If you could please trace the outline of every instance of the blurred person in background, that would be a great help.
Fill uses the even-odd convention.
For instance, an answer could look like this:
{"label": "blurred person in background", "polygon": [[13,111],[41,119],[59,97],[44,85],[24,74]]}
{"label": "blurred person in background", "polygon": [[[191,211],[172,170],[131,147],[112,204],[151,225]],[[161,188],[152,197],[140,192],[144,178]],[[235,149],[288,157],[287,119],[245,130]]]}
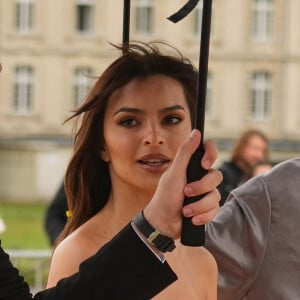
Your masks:
{"label": "blurred person in background", "polygon": [[47,209],[45,217],[45,222],[44,227],[49,240],[51,246],[54,246],[56,240],[59,235],[63,230],[67,221],[67,214],[68,207],[63,180],[54,196],[54,197],[51,201]]}
{"label": "blurred person in background", "polygon": [[249,174],[251,171],[253,166],[262,161],[265,161],[269,159],[268,140],[266,136],[262,132],[258,130],[253,129],[247,131],[242,134],[236,142],[232,152],[230,160],[223,163],[219,169],[223,175],[223,179],[222,183],[217,187],[221,195],[221,200],[220,205],[223,205],[226,200],[229,193],[248,179]]}
{"label": "blurred person in background", "polygon": [[251,169],[251,171],[249,175],[249,179],[253,177],[258,175],[263,174],[271,170],[273,166],[272,162],[268,161],[261,161],[254,165]]}

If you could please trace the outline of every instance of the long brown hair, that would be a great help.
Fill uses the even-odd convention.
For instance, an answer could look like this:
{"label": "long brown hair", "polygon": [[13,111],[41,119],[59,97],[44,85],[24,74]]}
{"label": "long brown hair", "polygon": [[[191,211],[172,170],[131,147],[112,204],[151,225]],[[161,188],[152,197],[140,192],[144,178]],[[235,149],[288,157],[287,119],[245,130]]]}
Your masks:
{"label": "long brown hair", "polygon": [[[243,154],[244,150],[247,146],[250,140],[253,136],[258,136],[262,140],[268,145],[269,142],[268,139],[264,133],[256,129],[249,129],[243,133],[237,141],[232,151],[232,153],[231,160],[236,162],[243,159]],[[266,149],[265,158],[263,159],[268,160],[269,158],[269,153],[268,146]]]}
{"label": "long brown hair", "polygon": [[116,48],[121,51],[121,56],[114,61],[103,73],[98,79],[91,91],[82,105],[74,113],[68,120],[75,118],[76,124],[80,124],[74,139],[74,151],[66,172],[65,182],[65,186],[69,209],[72,213],[64,230],[59,239],[60,240],[65,237],[89,219],[105,206],[111,189],[111,183],[108,166],[106,162],[102,160],[100,154],[104,144],[103,129],[103,122],[104,116],[109,99],[113,92],[122,87],[135,78],[144,78],[156,74],[163,74],[175,79],[182,85],[186,97],[190,112],[192,122],[194,119],[197,79],[197,71],[188,59],[184,58],[181,53],[174,48],[162,42],[163,46],[167,46],[174,51],[176,55],[162,54],[158,48],[156,43],[145,44],[136,42],[125,46],[112,45]]}

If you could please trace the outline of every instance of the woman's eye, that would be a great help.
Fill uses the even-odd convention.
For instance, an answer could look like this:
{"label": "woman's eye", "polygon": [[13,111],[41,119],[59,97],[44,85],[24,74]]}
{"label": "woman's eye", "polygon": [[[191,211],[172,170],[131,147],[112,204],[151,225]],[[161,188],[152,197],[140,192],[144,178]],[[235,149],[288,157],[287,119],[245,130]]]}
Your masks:
{"label": "woman's eye", "polygon": [[176,116],[169,116],[164,119],[164,123],[169,124],[176,124],[182,121],[182,119],[180,117]]}
{"label": "woman's eye", "polygon": [[127,127],[133,127],[137,125],[138,123],[136,120],[132,119],[125,119],[123,120],[122,120],[118,123],[122,126]]}

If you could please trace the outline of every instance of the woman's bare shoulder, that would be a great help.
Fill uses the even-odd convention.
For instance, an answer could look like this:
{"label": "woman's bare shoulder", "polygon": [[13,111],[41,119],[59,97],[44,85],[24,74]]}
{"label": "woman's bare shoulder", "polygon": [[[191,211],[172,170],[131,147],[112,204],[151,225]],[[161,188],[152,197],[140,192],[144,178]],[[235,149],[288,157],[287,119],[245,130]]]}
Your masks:
{"label": "woman's bare shoulder", "polygon": [[209,263],[216,264],[215,258],[214,257],[209,250],[208,250],[204,247],[199,247],[198,250],[200,254],[200,258],[205,260]]}
{"label": "woman's bare shoulder", "polygon": [[207,269],[211,269],[213,271],[217,269],[217,266],[216,261],[213,255],[204,247],[191,247],[193,248],[189,250],[196,255],[193,256],[196,262],[201,265],[207,268]]}
{"label": "woman's bare shoulder", "polygon": [[72,275],[78,271],[80,263],[86,259],[94,254],[99,248],[94,241],[90,238],[91,236],[86,229],[82,227],[72,233],[59,243],[59,244],[54,251],[52,256],[48,279],[47,288],[55,285],[61,278]]}
{"label": "woman's bare shoulder", "polygon": [[206,298],[204,299],[217,299],[217,287],[218,269],[216,261],[212,254],[205,248],[203,247],[199,247],[201,248],[198,248],[200,255],[197,256],[198,262],[198,266],[201,266],[203,272],[199,272],[199,277],[197,278],[201,278],[202,286],[207,288],[205,290]]}
{"label": "woman's bare shoulder", "polygon": [[[200,282],[206,282],[210,284],[212,283],[216,283],[217,279],[218,270],[216,261],[212,254],[205,248],[203,247],[185,247],[187,252],[185,253],[188,257],[189,263],[191,264],[191,268],[195,273],[195,279],[197,276],[199,280],[201,278]],[[201,271],[199,270],[203,270],[203,272]]]}

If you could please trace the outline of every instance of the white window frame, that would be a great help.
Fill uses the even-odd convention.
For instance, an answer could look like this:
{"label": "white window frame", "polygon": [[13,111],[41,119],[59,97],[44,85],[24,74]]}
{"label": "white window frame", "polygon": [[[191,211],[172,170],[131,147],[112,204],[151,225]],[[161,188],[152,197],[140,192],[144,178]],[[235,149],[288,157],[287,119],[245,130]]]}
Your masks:
{"label": "white window frame", "polygon": [[88,34],[92,32],[93,31],[94,15],[94,0],[77,0],[76,3],[76,32],[82,34]]}
{"label": "white window frame", "polygon": [[153,0],[138,0],[136,1],[135,10],[135,32],[138,34],[153,34],[154,30],[154,5]]}
{"label": "white window frame", "polygon": [[255,40],[261,42],[265,42],[270,41],[273,37],[274,15],[274,1],[272,0],[253,0],[253,36]]}
{"label": "white window frame", "polygon": [[75,108],[76,108],[81,105],[84,100],[86,97],[91,87],[91,79],[90,75],[92,74],[92,69],[89,67],[79,67],[75,69],[73,76],[73,84],[74,98],[73,104]]}
{"label": "white window frame", "polygon": [[28,34],[33,32],[34,31],[35,23],[35,0],[16,0],[16,12],[15,16],[16,20],[15,22],[16,30],[19,34]]}
{"label": "white window frame", "polygon": [[272,86],[272,75],[268,72],[255,72],[252,74],[251,87],[251,112],[252,118],[258,121],[266,121],[271,113],[271,108]]}
{"label": "white window frame", "polygon": [[32,67],[28,66],[18,66],[15,68],[14,89],[14,110],[15,114],[20,115],[31,115],[33,110],[34,90],[34,71]]}

